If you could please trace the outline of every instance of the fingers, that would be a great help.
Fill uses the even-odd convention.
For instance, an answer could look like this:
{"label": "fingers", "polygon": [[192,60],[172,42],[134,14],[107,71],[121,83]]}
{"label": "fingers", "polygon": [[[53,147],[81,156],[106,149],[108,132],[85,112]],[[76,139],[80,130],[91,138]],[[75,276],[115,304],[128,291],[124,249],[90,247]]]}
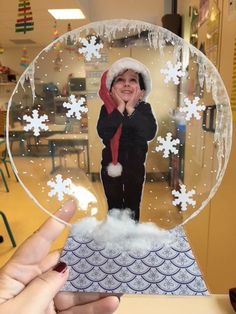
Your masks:
{"label": "fingers", "polygon": [[105,297],[103,296],[108,296],[100,293],[88,293],[70,292],[61,292],[57,294],[54,300],[55,302],[56,308],[61,311],[64,310],[68,309],[74,306],[81,305],[95,301],[99,300],[100,299]]}
{"label": "fingers", "polygon": [[128,102],[130,106],[134,107],[137,103],[140,98],[141,94],[141,91],[139,87],[138,86],[135,90],[135,91],[132,96],[129,102]]}
{"label": "fingers", "polygon": [[57,264],[60,257],[60,252],[58,251],[54,251],[46,256],[39,265],[39,269],[40,268],[42,273],[46,272],[47,271],[53,267]]}
{"label": "fingers", "polygon": [[111,314],[115,312],[119,305],[119,300],[117,297],[113,296],[110,296],[103,298],[93,302],[87,304],[75,306],[67,310],[58,312],[61,314]]}
{"label": "fingers", "polygon": [[113,86],[111,93],[112,97],[115,98],[116,102],[121,103],[121,102],[124,103],[124,102],[120,96],[114,88]]}
{"label": "fingers", "polygon": [[[0,296],[6,299],[13,297],[22,291],[22,290],[31,280],[40,275],[46,270],[56,264],[58,257],[58,253],[54,253],[51,257],[46,258],[51,246],[51,242],[58,236],[65,226],[51,217],[41,228],[21,245],[13,256],[2,269],[0,275]],[[63,207],[56,214],[56,216],[65,221],[69,221],[75,210],[75,205],[71,201],[65,203]],[[5,289],[1,289],[1,287],[5,287]]]}
{"label": "fingers", "polygon": [[[38,231],[38,234],[42,236],[49,241],[52,242],[58,237],[65,227],[64,224],[58,221],[53,218],[50,218],[44,223]],[[67,222],[71,219],[75,211],[76,206],[74,201],[70,199],[70,201],[65,202],[62,206],[55,214],[55,216],[64,221]]]}
{"label": "fingers", "polygon": [[[19,248],[13,256],[10,261],[12,261],[26,265],[40,262],[48,253],[52,242],[60,235],[65,226],[64,224],[58,221],[53,218],[49,218],[41,227],[38,231],[26,240]],[[75,205],[74,201],[67,201],[55,214],[55,216],[66,222],[70,220],[73,215],[75,211]]]}
{"label": "fingers", "polygon": [[125,109],[125,103],[117,92],[113,87],[112,89],[111,96],[115,103],[116,103],[118,111],[119,110],[123,115],[123,113]]}
{"label": "fingers", "polygon": [[69,273],[66,263],[59,263],[53,270],[43,274],[37,277],[33,280],[30,283],[19,295],[15,297],[15,301],[19,308],[24,308],[25,304],[27,304],[27,313],[44,313],[51,303],[54,297],[65,283],[68,277]]}

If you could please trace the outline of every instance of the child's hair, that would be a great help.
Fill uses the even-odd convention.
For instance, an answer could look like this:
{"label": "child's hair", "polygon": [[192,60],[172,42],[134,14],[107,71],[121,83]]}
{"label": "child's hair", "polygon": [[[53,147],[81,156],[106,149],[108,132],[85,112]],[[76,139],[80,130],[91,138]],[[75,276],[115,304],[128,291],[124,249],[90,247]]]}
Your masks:
{"label": "child's hair", "polygon": [[143,77],[141,73],[138,73],[139,79],[139,83],[141,91],[142,90],[146,90],[146,89]]}

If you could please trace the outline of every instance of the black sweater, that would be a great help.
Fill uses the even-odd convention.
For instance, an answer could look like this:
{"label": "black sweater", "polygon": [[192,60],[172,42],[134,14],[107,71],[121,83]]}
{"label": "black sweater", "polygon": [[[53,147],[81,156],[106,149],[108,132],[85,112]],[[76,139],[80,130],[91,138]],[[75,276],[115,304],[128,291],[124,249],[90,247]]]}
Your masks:
{"label": "black sweater", "polygon": [[102,139],[104,144],[107,148],[110,148],[110,141],[120,124],[122,124],[122,130],[120,139],[119,144],[119,150],[141,147],[147,149],[147,142],[154,138],[157,130],[157,126],[156,121],[153,115],[150,104],[142,101],[135,107],[135,111],[128,117],[126,110],[123,115],[116,109],[111,113],[109,115],[104,105],[102,107],[100,113],[99,119],[97,125],[97,130],[99,135]]}

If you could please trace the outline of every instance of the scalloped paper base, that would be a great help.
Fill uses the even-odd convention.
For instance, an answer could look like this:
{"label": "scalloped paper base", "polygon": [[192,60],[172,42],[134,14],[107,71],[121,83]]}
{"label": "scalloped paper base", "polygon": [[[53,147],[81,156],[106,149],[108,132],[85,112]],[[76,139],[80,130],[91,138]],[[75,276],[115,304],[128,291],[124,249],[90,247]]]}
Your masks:
{"label": "scalloped paper base", "polygon": [[87,236],[69,236],[61,256],[61,260],[67,263],[70,268],[70,273],[69,278],[62,290],[67,291],[121,293],[131,293],[169,295],[209,295],[208,291],[183,229],[179,227],[170,231],[175,237],[176,241],[172,244],[156,245],[155,250],[135,253],[121,252],[103,247],[95,242],[95,240]]}

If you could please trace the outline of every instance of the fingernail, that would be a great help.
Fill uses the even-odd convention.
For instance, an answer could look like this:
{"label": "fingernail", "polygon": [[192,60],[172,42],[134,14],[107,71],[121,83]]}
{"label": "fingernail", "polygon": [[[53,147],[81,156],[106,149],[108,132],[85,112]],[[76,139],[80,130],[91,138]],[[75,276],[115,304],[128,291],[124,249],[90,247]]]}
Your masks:
{"label": "fingernail", "polygon": [[116,294],[113,296],[116,296],[120,303],[121,300],[121,296],[124,294]]}
{"label": "fingernail", "polygon": [[67,268],[67,264],[63,262],[59,262],[53,269],[55,271],[59,273],[64,273],[65,272]]}
{"label": "fingernail", "polygon": [[236,310],[236,288],[231,288],[229,291],[230,301],[232,306],[235,312]]}

